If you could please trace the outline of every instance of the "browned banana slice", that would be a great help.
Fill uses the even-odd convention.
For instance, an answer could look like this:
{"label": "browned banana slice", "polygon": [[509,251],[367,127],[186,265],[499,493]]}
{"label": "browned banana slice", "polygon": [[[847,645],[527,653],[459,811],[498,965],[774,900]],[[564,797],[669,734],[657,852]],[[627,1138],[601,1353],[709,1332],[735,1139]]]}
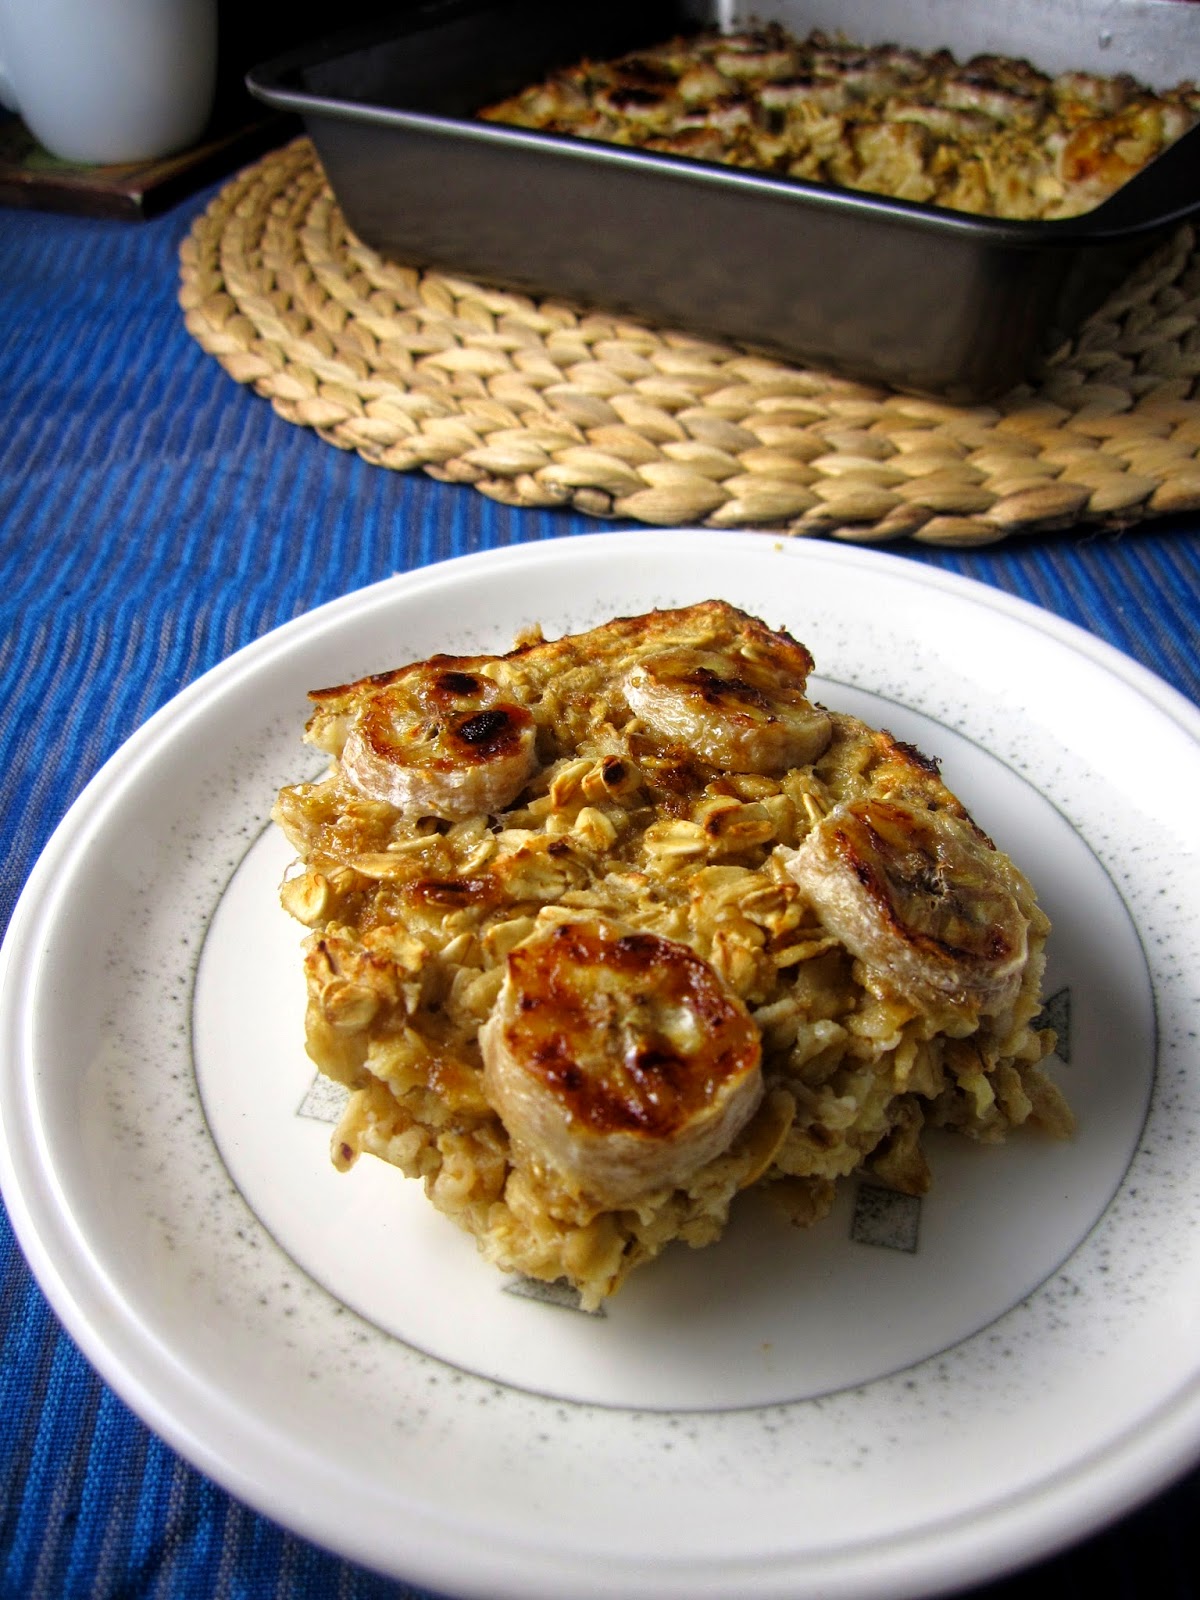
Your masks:
{"label": "browned banana slice", "polygon": [[433,816],[451,820],[501,810],[515,799],[536,768],[536,731],[530,711],[508,699],[491,679],[448,658],[435,659],[410,670],[368,697],[348,729],[340,755],[341,769],[361,794],[390,803],[409,817]]}
{"label": "browned banana slice", "polygon": [[892,990],[917,1003],[966,1005],[990,1012],[1000,1011],[1016,997],[1027,956],[1028,920],[1020,904],[1022,882],[1014,866],[965,817],[890,800],[865,800],[839,805],[817,824],[787,862],[787,869],[816,910],[823,924]]}
{"label": "browned banana slice", "polygon": [[756,1110],[762,1094],[760,1033],[743,1004],[724,985],[712,968],[684,944],[598,918],[541,928],[509,953],[503,988],[481,1034],[485,1091],[512,1137],[518,1160],[545,1167],[564,1185],[604,1208],[620,1207],[655,1189],[678,1186],[728,1147]]}
{"label": "browned banana slice", "polygon": [[682,649],[651,656],[629,670],[624,686],[627,702],[636,715],[659,735],[692,749],[702,760],[725,771],[771,773],[814,762],[824,750],[832,737],[829,714],[806,699],[806,676],[788,656],[759,652],[751,656],[735,650]]}

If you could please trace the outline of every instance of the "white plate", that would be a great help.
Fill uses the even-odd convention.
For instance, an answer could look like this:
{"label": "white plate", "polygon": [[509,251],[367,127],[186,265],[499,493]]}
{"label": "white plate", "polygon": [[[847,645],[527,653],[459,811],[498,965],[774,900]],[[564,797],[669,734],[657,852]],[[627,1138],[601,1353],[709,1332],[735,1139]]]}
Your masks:
{"label": "white plate", "polygon": [[[1180,695],[1088,635],[1001,593],[879,552],[734,534],[635,531],[502,550],[418,571],[337,601],[249,646],[180,695],[115,755],[68,814],[29,880],[3,950],[0,1178],[15,1228],[55,1311],[106,1379],[173,1446],[238,1496],[300,1533],[374,1567],[452,1593],[493,1597],[887,1597],[937,1592],[998,1574],[1081,1535],[1167,1482],[1200,1454],[1200,1066],[1195,1031],[1200,873],[1194,848],[1200,716]],[[398,1173],[366,1160],[342,1178],[327,1165],[328,1115],[303,1054],[298,935],[274,900],[288,853],[264,822],[277,786],[314,770],[300,739],[307,690],[441,650],[503,648],[530,621],[563,632],[621,612],[722,596],[801,636],[817,656],[819,699],[865,716],[933,753],[983,826],[1030,872],[1055,923],[1049,981],[1065,1043],[1058,1073],[1081,1118],[1068,1147],[1022,1135],[1000,1150],[936,1146],[934,1192],[916,1209],[851,1186],[821,1229],[796,1234],[748,1196],[725,1240],[711,1251],[667,1253],[595,1318],[527,1295],[495,1273]]]}

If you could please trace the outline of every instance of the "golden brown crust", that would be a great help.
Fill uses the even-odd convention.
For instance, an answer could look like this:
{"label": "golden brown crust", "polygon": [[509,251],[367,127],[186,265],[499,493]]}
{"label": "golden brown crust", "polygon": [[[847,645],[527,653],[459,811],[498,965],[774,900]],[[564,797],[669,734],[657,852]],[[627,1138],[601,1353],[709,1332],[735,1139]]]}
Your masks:
{"label": "golden brown crust", "polygon": [[955,1004],[998,1009],[1015,997],[1026,961],[1028,922],[1021,905],[1022,884],[1009,863],[971,822],[945,810],[877,796],[840,805],[814,828],[788,862],[788,869],[826,925],[895,992],[923,1004]]}
{"label": "golden brown crust", "polygon": [[[683,944],[644,932],[609,934],[601,923],[561,923],[549,933],[550,959],[537,947],[526,942],[508,955],[507,973],[518,997],[503,1029],[508,1047],[521,1055],[527,1071],[561,1101],[571,1122],[595,1133],[642,1133],[654,1139],[670,1138],[716,1099],[726,1084],[758,1069],[761,1051],[759,1034],[744,1006],[721,985],[710,967]],[[699,1023],[700,1042],[685,1050],[661,1029],[631,1039],[610,1070],[589,1071],[596,1034],[615,1025],[595,1002],[597,971],[611,973],[619,990],[636,997],[639,1007],[687,1013]]]}
{"label": "golden brown crust", "polygon": [[511,1138],[513,1163],[597,1212],[629,1206],[644,1207],[665,1193],[685,1186],[707,1165],[725,1153],[756,1111],[763,1095],[760,1034],[745,1006],[709,965],[683,942],[629,929],[607,917],[593,916],[544,924],[508,953],[501,992],[480,1032],[484,1092]]}

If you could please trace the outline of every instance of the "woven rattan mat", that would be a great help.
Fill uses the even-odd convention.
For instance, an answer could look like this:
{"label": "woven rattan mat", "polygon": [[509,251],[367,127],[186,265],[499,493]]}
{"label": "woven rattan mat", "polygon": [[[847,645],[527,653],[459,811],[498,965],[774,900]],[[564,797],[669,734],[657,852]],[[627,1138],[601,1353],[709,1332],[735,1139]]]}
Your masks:
{"label": "woven rattan mat", "polygon": [[524,507],[567,506],[584,513],[652,524],[763,528],[874,543],[907,536],[933,544],[976,545],[1045,529],[1116,527],[1200,507],[1200,248],[1184,228],[1131,279],[1055,358],[1043,381],[987,406],[961,407],[851,382],[718,343],[387,262],[350,234],[309,141],[302,138],[258,162],[222,188],[183,246],[181,300],[189,331],[237,381],[252,385],[283,417],[388,468],[423,471]]}

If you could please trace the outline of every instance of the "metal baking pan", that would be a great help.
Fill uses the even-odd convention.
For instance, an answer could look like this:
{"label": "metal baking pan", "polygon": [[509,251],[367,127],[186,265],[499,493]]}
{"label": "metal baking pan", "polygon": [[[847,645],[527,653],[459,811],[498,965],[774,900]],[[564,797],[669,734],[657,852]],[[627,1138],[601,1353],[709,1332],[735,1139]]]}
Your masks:
{"label": "metal baking pan", "polygon": [[363,241],[395,260],[714,335],[848,375],[963,401],[990,397],[1028,376],[1168,230],[1200,210],[1200,127],[1193,130],[1103,204],[1082,217],[1050,222],[1002,221],[681,158],[509,128],[474,120],[476,110],[586,55],[599,60],[700,27],[778,20],[802,37],[815,27],[862,42],[950,48],[961,60],[983,51],[1026,57],[1045,71],[1126,72],[1158,89],[1200,75],[1200,6],[1179,0],[881,0],[788,0],[745,7],[727,0],[617,0],[603,7],[574,6],[559,0],[437,0],[403,9],[387,33],[313,46],[255,69],[246,80],[254,96],[303,118],[348,223]]}

